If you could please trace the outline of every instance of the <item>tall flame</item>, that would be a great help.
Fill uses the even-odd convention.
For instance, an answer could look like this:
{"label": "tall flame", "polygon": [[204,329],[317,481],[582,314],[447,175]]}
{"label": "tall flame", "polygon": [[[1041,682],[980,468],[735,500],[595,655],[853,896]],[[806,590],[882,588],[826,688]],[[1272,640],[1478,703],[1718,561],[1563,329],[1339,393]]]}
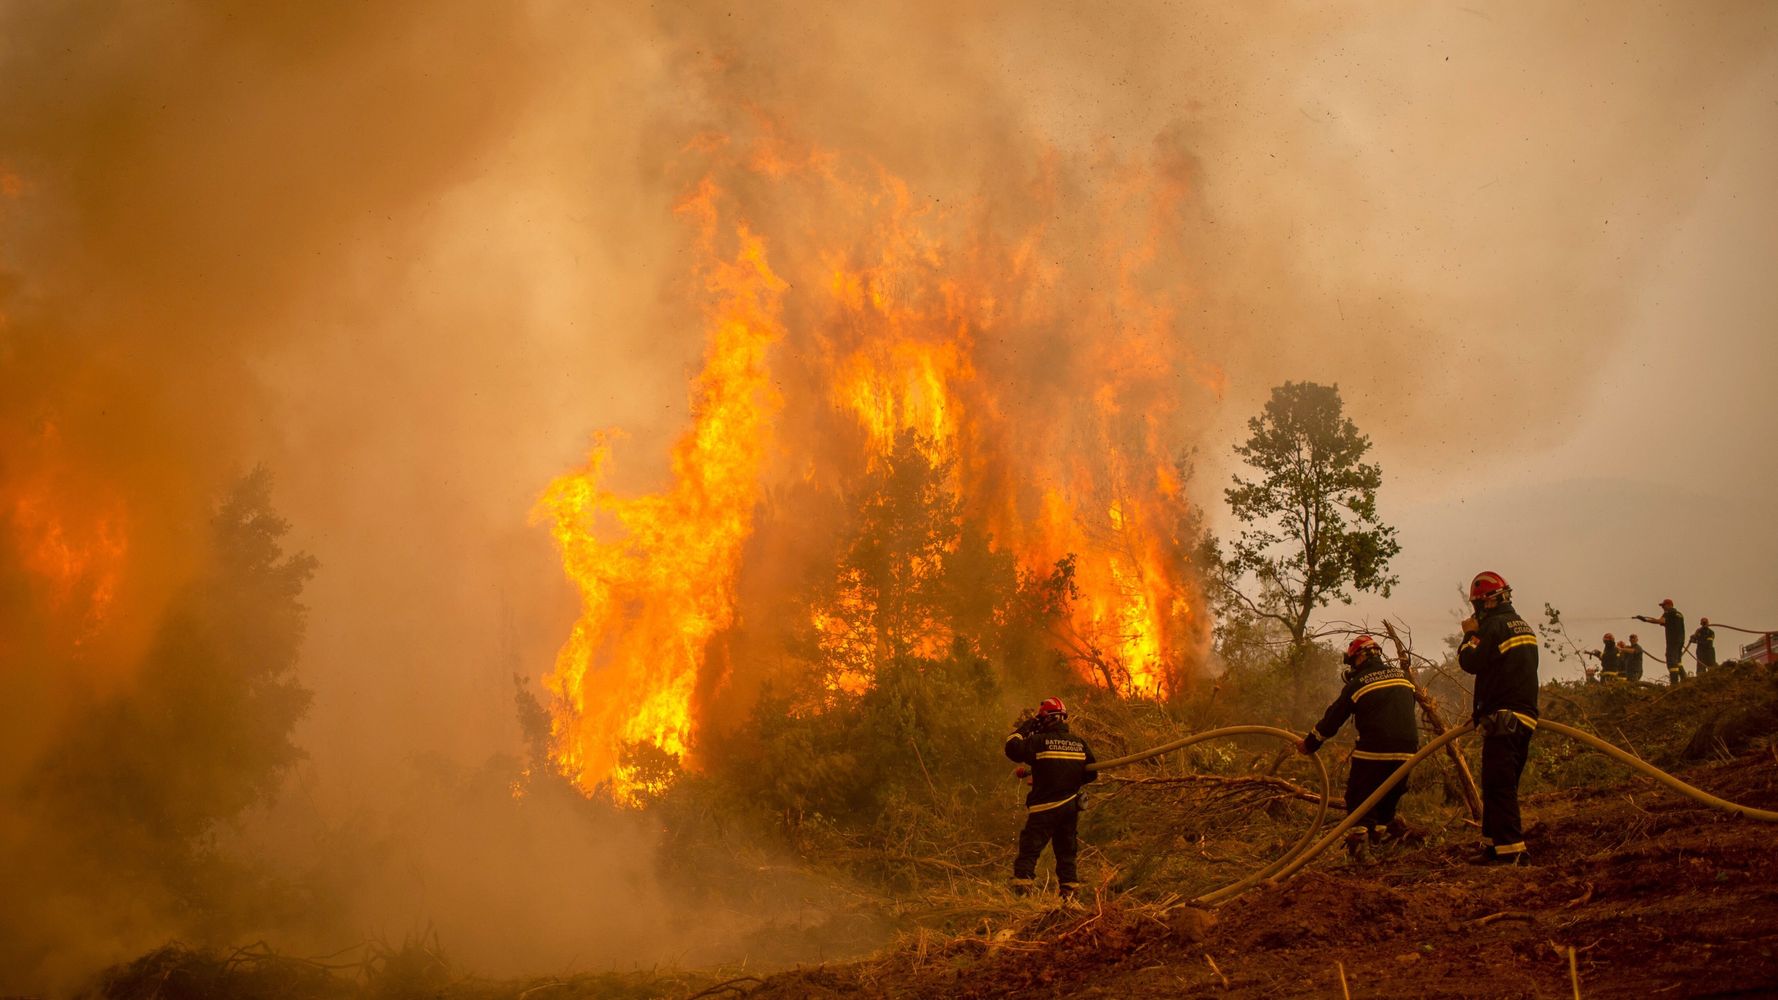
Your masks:
{"label": "tall flame", "polygon": [[[680,210],[695,222],[709,296],[707,355],[693,389],[695,420],[673,451],[673,484],[661,494],[619,498],[600,484],[610,447],[601,440],[586,468],[552,483],[538,508],[553,524],[568,573],[583,594],[583,611],[551,674],[557,763],[588,791],[606,781],[621,801],[648,790],[648,779],[624,754],[639,745],[682,761],[696,749],[697,700],[721,686],[705,676],[712,647],[736,621],[736,585],[762,484],[871,468],[909,431],[948,474],[962,514],[1032,574],[1047,574],[1070,556],[1077,598],[1054,638],[1083,678],[1131,695],[1157,697],[1178,688],[1204,647],[1206,625],[1193,614],[1194,583],[1178,538],[1184,503],[1177,463],[1183,451],[1174,415],[1178,395],[1193,385],[1218,392],[1220,375],[1195,361],[1175,327],[1173,293],[1156,291],[1154,246],[1174,223],[1184,185],[1133,170],[1095,195],[1116,218],[1143,217],[1145,224],[1061,235],[1039,220],[1002,239],[912,196],[906,185],[881,169],[779,140],[768,131],[753,143],[716,137],[698,145],[716,164]],[[829,683],[838,692],[867,690],[878,658],[848,624],[863,598],[843,573],[833,583],[834,603],[812,614],[816,642],[839,667]],[[1079,238],[1093,240],[1086,276],[1059,263]],[[1062,200],[1057,178],[1043,173],[1030,185],[1032,199]],[[947,637],[933,628],[919,633],[916,655],[933,656]],[[759,201],[796,206],[749,217]]]}
{"label": "tall flame", "polygon": [[[733,621],[735,576],[741,547],[748,535],[775,401],[764,362],[767,346],[782,335],[777,306],[786,286],[770,269],[762,240],[742,227],[733,259],[707,268],[711,345],[694,391],[694,427],[677,443],[672,456],[673,487],[665,493],[631,498],[617,497],[600,482],[611,446],[601,438],[584,469],[552,481],[539,502],[536,516],[550,520],[569,575],[582,591],[582,612],[547,684],[553,698],[553,751],[557,764],[587,792],[608,780],[619,801],[631,801],[647,782],[621,755],[629,747],[649,746],[681,759],[691,746],[692,698],[709,639]],[[679,208],[700,226],[700,248],[714,255],[718,241],[715,187],[706,183]]]}

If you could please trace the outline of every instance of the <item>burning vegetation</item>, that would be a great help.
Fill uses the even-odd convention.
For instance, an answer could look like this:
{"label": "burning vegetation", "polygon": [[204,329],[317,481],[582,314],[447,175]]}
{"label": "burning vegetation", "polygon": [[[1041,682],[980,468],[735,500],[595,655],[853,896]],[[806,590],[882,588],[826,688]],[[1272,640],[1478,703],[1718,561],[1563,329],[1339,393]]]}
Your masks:
{"label": "burning vegetation", "polygon": [[[1468,806],[1432,764],[1416,772],[1403,809],[1430,830],[1426,848],[1387,876],[1333,865],[1214,924],[1181,900],[1269,864],[1328,802],[1289,759],[1222,744],[1106,777],[1081,821],[1089,913],[1039,912],[1003,890],[1021,798],[1000,743],[1020,709],[1055,694],[1105,759],[1235,722],[1307,727],[1333,692],[1328,602],[1418,584],[1378,501],[1381,453],[1442,485],[1487,384],[1490,440],[1465,447],[1472,465],[1548,444],[1586,404],[1575,388],[1656,288],[1642,271],[1690,217],[1726,134],[1765,122],[1772,14],[1737,5],[1428,8],[1404,17],[1256,5],[803,4],[112,4],[0,4],[0,620],[0,994],[134,996],[792,996],[895,988],[912,995],[1089,990],[1113,962],[1134,996],[1220,989],[1272,996],[1294,939],[1391,962],[1446,904],[1417,885],[1449,876]],[[1537,746],[1528,773],[1564,884],[1449,878],[1465,921],[1510,937],[1510,955],[1451,930],[1448,982],[1547,992],[1547,975],[1492,979],[1582,917],[1632,966],[1623,899],[1660,888],[1650,910],[1691,904],[1678,869],[1735,889],[1711,900],[1718,940],[1672,950],[1675,983],[1718,960],[1749,990],[1772,982],[1766,834],[1618,795],[1616,764]],[[1567,718],[1760,806],[1778,802],[1769,766],[1778,695],[1768,671],[1743,664],[1676,692],[1544,688]],[[1231,422],[1264,406],[1239,457],[1265,475],[1226,491]],[[1301,423],[1325,430],[1319,475],[1299,475]],[[1201,505],[1221,493],[1238,523],[1213,540]],[[868,962],[770,978],[768,970],[875,953]],[[1397,993],[1426,985],[1403,963]]]}
{"label": "burning vegetation", "polygon": [[[1189,555],[1197,524],[1184,492],[1190,453],[1178,416],[1183,399],[1220,390],[1220,374],[1191,353],[1177,286],[1161,272],[1164,243],[1190,193],[1189,176],[1158,163],[1110,163],[1116,183],[1083,188],[1052,162],[1022,180],[1029,223],[1001,218],[989,202],[948,205],[922,199],[880,165],[797,141],[765,121],[750,133],[702,137],[682,155],[701,172],[678,207],[698,262],[686,292],[701,301],[708,347],[692,389],[692,425],[673,448],[667,484],[657,492],[625,496],[608,485],[614,440],[602,437],[584,469],[552,482],[538,507],[582,596],[582,611],[549,679],[553,762],[582,788],[631,802],[676,767],[695,767],[706,732],[744,717],[765,686],[796,691],[793,712],[817,712],[870,691],[889,664],[932,663],[950,655],[984,658],[999,675],[1036,679],[1055,661],[1080,681],[1133,697],[1164,698],[1187,689],[1202,671],[1210,627]],[[1085,245],[1093,265],[1085,271],[1060,263]]]}

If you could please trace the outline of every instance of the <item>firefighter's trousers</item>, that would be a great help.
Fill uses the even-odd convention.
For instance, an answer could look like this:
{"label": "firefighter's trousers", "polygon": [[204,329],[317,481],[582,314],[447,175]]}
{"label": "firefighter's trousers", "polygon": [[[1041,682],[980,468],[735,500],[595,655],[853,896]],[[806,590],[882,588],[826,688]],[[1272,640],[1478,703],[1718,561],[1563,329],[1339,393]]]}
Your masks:
{"label": "firefighter's trousers", "polygon": [[1510,733],[1485,735],[1483,739],[1481,789],[1483,809],[1482,828],[1484,842],[1492,847],[1497,857],[1520,853],[1524,850],[1518,794],[1519,782],[1527,760],[1532,728],[1521,724]]}
{"label": "firefighter's trousers", "polygon": [[1046,845],[1053,846],[1057,879],[1063,889],[1070,889],[1078,884],[1076,863],[1078,851],[1077,829],[1079,813],[1078,798],[1055,808],[1031,812],[1019,836],[1019,850],[1014,865],[1014,880],[1030,880],[1034,878],[1038,859]]}
{"label": "firefighter's trousers", "polygon": [[[1375,760],[1354,758],[1351,762],[1345,794],[1345,800],[1348,810],[1360,804],[1403,765],[1403,760]],[[1408,786],[1405,780],[1391,789],[1360,821],[1361,826],[1377,827],[1386,826],[1395,818],[1398,804]]]}

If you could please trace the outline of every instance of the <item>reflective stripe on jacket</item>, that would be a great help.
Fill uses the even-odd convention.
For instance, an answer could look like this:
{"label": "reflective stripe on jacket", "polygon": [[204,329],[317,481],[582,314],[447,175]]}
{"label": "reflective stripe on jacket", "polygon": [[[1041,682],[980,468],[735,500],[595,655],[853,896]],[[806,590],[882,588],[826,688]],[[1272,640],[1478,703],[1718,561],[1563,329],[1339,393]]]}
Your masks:
{"label": "reflective stripe on jacket", "polygon": [[1032,786],[1026,800],[1028,812],[1037,812],[1062,806],[1075,799],[1081,786],[1097,778],[1086,767],[1096,761],[1087,742],[1071,734],[1064,722],[1051,730],[1018,730],[1007,738],[1004,749],[1007,757],[1016,762],[1029,765],[1032,773]]}

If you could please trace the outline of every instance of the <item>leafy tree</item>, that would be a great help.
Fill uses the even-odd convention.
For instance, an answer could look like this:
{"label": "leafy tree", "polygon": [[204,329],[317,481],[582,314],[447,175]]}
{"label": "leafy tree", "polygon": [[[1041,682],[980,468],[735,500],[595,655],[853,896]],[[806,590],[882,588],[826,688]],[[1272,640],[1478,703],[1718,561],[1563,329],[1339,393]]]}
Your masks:
{"label": "leafy tree", "polygon": [[[312,700],[294,674],[307,616],[299,597],[316,564],[312,557],[282,550],[289,524],[270,507],[271,475],[261,467],[240,480],[220,504],[211,522],[211,543],[204,571],[174,600],[156,633],[131,692],[97,705],[45,761],[34,785],[49,806],[79,819],[79,826],[105,831],[109,850],[122,846],[175,869],[198,858],[212,827],[271,797],[288,768],[304,756],[290,736]],[[121,830],[133,835],[121,844]]]}
{"label": "leafy tree", "polygon": [[[1352,591],[1373,592],[1388,596],[1396,578],[1388,573],[1389,560],[1399,552],[1394,529],[1378,519],[1375,499],[1382,480],[1379,466],[1361,461],[1372,444],[1345,415],[1337,386],[1288,382],[1275,388],[1262,413],[1249,421],[1250,437],[1234,449],[1259,475],[1250,481],[1237,475],[1225,495],[1232,511],[1244,526],[1229,555],[1230,592],[1251,615],[1283,626],[1298,649],[1308,641],[1311,614],[1334,600],[1350,603]],[[1259,582],[1259,597],[1250,597],[1233,585],[1250,573]]]}
{"label": "leafy tree", "polygon": [[928,457],[932,446],[913,431],[902,431],[891,450],[879,456],[879,463],[860,508],[858,527],[840,572],[842,583],[855,599],[845,603],[871,641],[877,665],[904,657],[938,637],[948,617],[942,609],[947,555],[955,548],[961,531],[960,501],[950,484],[953,459]]}

